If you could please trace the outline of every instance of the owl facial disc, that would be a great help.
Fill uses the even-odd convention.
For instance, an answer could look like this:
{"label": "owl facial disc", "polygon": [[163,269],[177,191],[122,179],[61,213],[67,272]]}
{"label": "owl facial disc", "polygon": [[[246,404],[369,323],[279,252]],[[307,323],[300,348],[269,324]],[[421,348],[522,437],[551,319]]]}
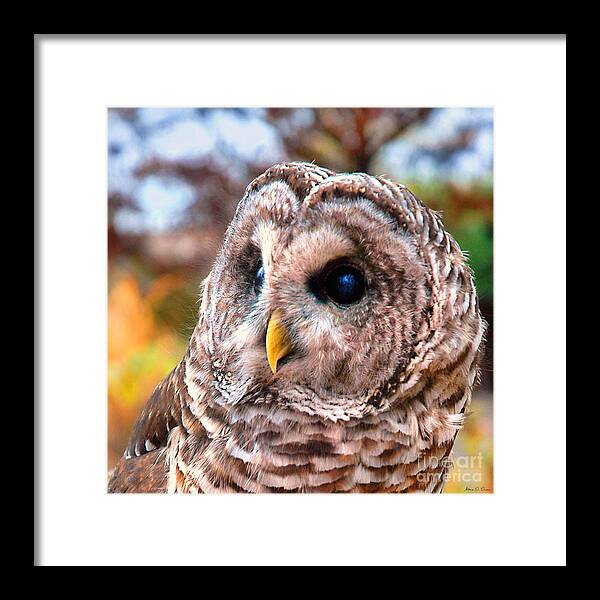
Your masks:
{"label": "owl facial disc", "polygon": [[281,313],[280,309],[276,309],[271,316],[269,322],[266,335],[266,349],[268,361],[271,371],[275,374],[277,370],[277,365],[280,360],[291,353],[293,348],[286,331],[281,321]]}

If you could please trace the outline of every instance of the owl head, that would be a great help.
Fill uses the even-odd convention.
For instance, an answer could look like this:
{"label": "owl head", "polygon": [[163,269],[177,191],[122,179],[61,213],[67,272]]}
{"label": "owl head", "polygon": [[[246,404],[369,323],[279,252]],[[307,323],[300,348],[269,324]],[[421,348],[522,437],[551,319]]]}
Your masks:
{"label": "owl head", "polygon": [[211,361],[221,404],[232,406],[268,403],[334,420],[355,418],[382,411],[441,382],[450,372],[454,382],[447,390],[472,386],[476,359],[483,333],[471,272],[458,245],[445,230],[439,217],[403,186],[361,173],[339,174],[307,163],[284,163],[270,168],[249,185],[225,236],[225,240],[203,289],[200,324],[206,332],[206,351]]}

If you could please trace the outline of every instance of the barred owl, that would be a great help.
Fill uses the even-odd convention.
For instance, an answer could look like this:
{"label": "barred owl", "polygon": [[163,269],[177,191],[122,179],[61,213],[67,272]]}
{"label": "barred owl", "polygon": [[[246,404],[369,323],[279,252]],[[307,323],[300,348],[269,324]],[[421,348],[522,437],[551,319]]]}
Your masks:
{"label": "barred owl", "polygon": [[463,423],[476,379],[485,326],[479,310],[472,274],[456,241],[446,232],[438,215],[422,204],[406,187],[362,173],[338,174],[310,163],[278,163],[250,183],[231,223],[213,268],[203,284],[198,321],[183,359],[157,387],[136,421],[127,449],[108,479],[110,492],[441,492],[454,440]]}

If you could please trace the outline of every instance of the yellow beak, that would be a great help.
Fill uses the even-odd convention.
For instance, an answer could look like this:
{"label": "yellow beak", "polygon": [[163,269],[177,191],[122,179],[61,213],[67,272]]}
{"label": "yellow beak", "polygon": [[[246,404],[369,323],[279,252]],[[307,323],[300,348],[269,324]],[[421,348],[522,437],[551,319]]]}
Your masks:
{"label": "yellow beak", "polygon": [[276,309],[271,316],[268,324],[266,336],[266,347],[268,362],[273,374],[276,374],[278,361],[290,354],[293,348],[284,327],[281,322],[281,313],[280,309]]}

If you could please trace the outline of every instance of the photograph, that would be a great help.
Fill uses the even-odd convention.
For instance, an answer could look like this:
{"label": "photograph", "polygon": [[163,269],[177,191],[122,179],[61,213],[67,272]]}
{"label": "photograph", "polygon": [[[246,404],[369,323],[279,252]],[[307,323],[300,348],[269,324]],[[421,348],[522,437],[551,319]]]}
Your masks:
{"label": "photograph", "polygon": [[494,112],[491,107],[295,108],[112,107],[108,109],[108,492],[113,493],[440,493],[493,494],[493,178]]}

